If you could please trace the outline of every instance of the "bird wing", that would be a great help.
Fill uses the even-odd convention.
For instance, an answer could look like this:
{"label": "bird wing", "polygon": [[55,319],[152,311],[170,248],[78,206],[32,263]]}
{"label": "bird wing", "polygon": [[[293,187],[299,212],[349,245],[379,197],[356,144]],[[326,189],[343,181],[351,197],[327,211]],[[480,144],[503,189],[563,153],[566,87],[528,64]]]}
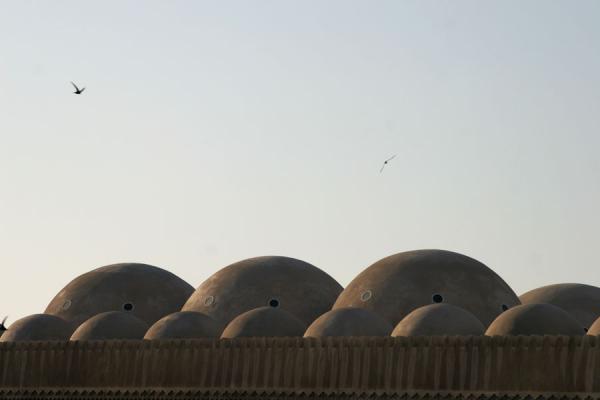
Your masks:
{"label": "bird wing", "polygon": [[85,87],[84,87],[80,89],[80,93],[82,93],[85,89]]}
{"label": "bird wing", "polygon": [[8,317],[9,316],[5,316],[0,324],[1,325],[3,326],[5,323]]}
{"label": "bird wing", "polygon": [[380,170],[380,174],[382,172],[385,167],[386,163],[384,162],[382,165],[381,169]]}
{"label": "bird wing", "polygon": [[390,161],[396,157],[396,155],[393,155],[393,156],[386,160],[385,162],[389,162]]}
{"label": "bird wing", "polygon": [[79,89],[76,84],[74,84],[71,80],[70,84],[71,83],[78,92],[79,90]]}

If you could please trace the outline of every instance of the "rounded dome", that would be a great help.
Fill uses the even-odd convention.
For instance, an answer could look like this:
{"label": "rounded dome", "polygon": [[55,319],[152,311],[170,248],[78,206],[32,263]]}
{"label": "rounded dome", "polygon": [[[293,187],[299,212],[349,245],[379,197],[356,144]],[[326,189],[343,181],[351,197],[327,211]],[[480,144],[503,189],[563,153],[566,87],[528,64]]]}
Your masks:
{"label": "rounded dome", "polygon": [[123,263],[101,267],[81,275],[73,280],[58,293],[46,308],[45,313],[61,317],[76,327],[93,316],[103,312],[112,311],[123,311],[128,312],[143,320],[148,324],[152,324],[164,316],[180,310],[185,302],[193,292],[193,287],[175,275],[163,269],[150,265],[134,263]]}
{"label": "rounded dome", "polygon": [[143,321],[130,313],[118,311],[109,311],[97,315],[87,320],[77,328],[69,340],[98,340],[121,339],[142,339],[148,329],[148,325]]}
{"label": "rounded dome", "polygon": [[12,323],[9,328],[0,337],[0,342],[23,341],[67,340],[68,340],[73,330],[71,326],[64,320],[56,316],[41,314],[34,314],[20,319]]}
{"label": "rounded dome", "polygon": [[503,335],[583,335],[585,332],[583,326],[574,318],[568,313],[560,308],[550,304],[525,304],[513,308],[501,314],[488,328],[485,334],[488,336]]}
{"label": "rounded dome", "polygon": [[450,303],[471,312],[486,326],[504,310],[519,304],[519,299],[509,286],[495,273],[481,262],[461,254],[443,250],[416,250],[396,254],[377,261],[358,275],[339,296],[333,308],[356,307],[368,309],[387,319],[391,324],[395,325],[414,309],[426,305],[436,303]]}
{"label": "rounded dome", "polygon": [[589,328],[592,324],[600,315],[600,288],[593,286],[583,284],[571,283],[557,284],[549,285],[534,289],[523,294],[519,297],[522,304],[542,303],[546,303],[554,305],[569,313],[585,327]]}
{"label": "rounded dome", "polygon": [[414,310],[401,320],[392,332],[391,336],[423,336],[446,335],[483,335],[485,331],[483,324],[471,313],[459,307],[444,303],[440,304],[432,304],[420,307]]}
{"label": "rounded dome", "polygon": [[340,308],[325,313],[315,320],[308,328],[304,334],[304,337],[350,336],[388,336],[393,328],[386,320],[375,314],[367,310],[358,308]]}
{"label": "rounded dome", "polygon": [[588,335],[596,336],[600,336],[600,316],[590,327],[587,332]]}
{"label": "rounded dome", "polygon": [[331,308],[342,288],[332,277],[316,267],[303,261],[292,258],[277,256],[267,256],[243,260],[225,267],[214,274],[199,286],[183,307],[182,311],[196,311],[207,315],[224,324],[229,323],[232,319],[246,311],[263,306],[279,307],[291,313],[308,325],[319,316]]}
{"label": "rounded dome", "polygon": [[145,334],[144,339],[187,339],[209,337],[219,337],[223,329],[221,325],[213,319],[201,313],[188,311],[186,312],[177,312],[164,317],[152,325]]}
{"label": "rounded dome", "polygon": [[302,336],[306,329],[306,325],[296,317],[280,308],[270,307],[267,306],[254,309],[246,312],[233,319],[226,327],[220,338],[253,337],[281,337]]}

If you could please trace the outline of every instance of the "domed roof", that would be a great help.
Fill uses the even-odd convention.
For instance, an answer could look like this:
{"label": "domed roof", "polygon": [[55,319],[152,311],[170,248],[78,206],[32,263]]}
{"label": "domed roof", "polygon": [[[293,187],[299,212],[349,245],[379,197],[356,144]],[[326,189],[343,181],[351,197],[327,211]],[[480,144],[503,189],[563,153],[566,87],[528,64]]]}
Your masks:
{"label": "domed roof", "polygon": [[0,337],[0,342],[23,341],[68,340],[73,330],[71,326],[64,320],[56,316],[41,314],[33,314],[13,322],[5,332]]}
{"label": "domed roof", "polygon": [[225,324],[243,312],[259,307],[271,305],[277,306],[291,313],[308,325],[319,316],[331,308],[342,288],[332,277],[316,267],[303,261],[291,258],[278,256],[267,256],[243,260],[221,269],[200,285],[183,307],[182,311],[195,311],[203,313]]}
{"label": "domed roof", "polygon": [[485,334],[488,336],[501,335],[583,335],[585,332],[583,326],[567,312],[551,304],[525,304],[513,308],[501,314],[488,328]]}
{"label": "domed roof", "polygon": [[521,295],[520,299],[523,304],[540,303],[548,303],[559,307],[570,314],[581,323],[584,327],[589,328],[594,321],[600,316],[600,288],[593,286],[583,284],[571,283],[563,283],[540,287],[527,292]]}
{"label": "domed roof", "polygon": [[327,312],[322,315],[313,322],[304,333],[304,337],[350,336],[388,336],[393,328],[387,321],[376,314],[367,310],[358,308],[341,308]]}
{"label": "domed roof", "polygon": [[254,309],[246,312],[233,319],[226,327],[220,338],[253,337],[272,337],[276,336],[281,337],[302,336],[306,329],[306,325],[300,320],[293,315],[280,308],[267,306]]}
{"label": "domed roof", "polygon": [[471,313],[459,307],[453,305],[443,304],[432,304],[420,307],[414,310],[401,320],[392,332],[391,336],[424,336],[447,335],[483,335],[485,331],[483,324]]}
{"label": "domed roof", "polygon": [[395,325],[411,311],[421,306],[434,303],[450,303],[471,312],[486,326],[504,310],[520,303],[518,298],[509,286],[495,273],[481,262],[461,254],[442,250],[418,250],[400,253],[381,259],[363,271],[346,287],[337,300],[333,308],[356,307],[368,309],[380,315]]}
{"label": "domed roof", "polygon": [[587,332],[588,335],[596,336],[600,336],[600,317],[592,324]]}
{"label": "domed roof", "polygon": [[213,319],[201,313],[188,311],[186,312],[177,312],[164,317],[151,326],[145,334],[144,339],[185,339],[209,337],[219,337],[223,329],[221,325]]}
{"label": "domed roof", "polygon": [[57,294],[47,307],[45,313],[61,317],[71,323],[75,327],[93,316],[106,311],[127,311],[151,324],[166,315],[180,310],[185,302],[193,292],[193,287],[175,275],[163,269],[150,265],[134,263],[124,263],[101,267],[81,275],[73,280]]}
{"label": "domed roof", "polygon": [[130,313],[118,311],[109,311],[97,315],[87,320],[77,328],[69,340],[97,340],[120,339],[142,339],[148,329],[148,325],[142,320]]}

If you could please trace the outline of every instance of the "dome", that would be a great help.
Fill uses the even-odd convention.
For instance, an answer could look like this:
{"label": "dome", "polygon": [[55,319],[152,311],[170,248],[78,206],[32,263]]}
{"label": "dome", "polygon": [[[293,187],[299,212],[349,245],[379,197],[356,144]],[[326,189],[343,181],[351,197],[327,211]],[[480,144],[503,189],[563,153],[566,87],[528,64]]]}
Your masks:
{"label": "dome", "polygon": [[109,311],[97,315],[87,320],[77,328],[69,340],[98,340],[121,339],[142,339],[148,329],[148,325],[142,320],[130,313],[119,311]]}
{"label": "dome", "polygon": [[471,312],[486,326],[504,310],[519,304],[519,299],[509,286],[495,273],[481,262],[461,254],[442,250],[417,250],[400,253],[381,259],[360,273],[346,288],[338,298],[333,308],[352,307],[364,308],[380,315],[394,325],[416,308],[433,303],[450,303]]}
{"label": "dome", "polygon": [[453,305],[441,303],[442,304],[432,304],[420,307],[414,310],[401,320],[392,332],[391,336],[424,336],[447,335],[483,335],[485,331],[483,324],[471,313],[459,307]]}
{"label": "dome", "polygon": [[263,306],[279,307],[291,313],[308,325],[319,316],[331,308],[342,288],[332,277],[316,267],[303,261],[291,258],[278,256],[267,256],[243,260],[221,269],[200,285],[181,310],[201,312],[224,324],[229,323],[232,319],[246,311]]}
{"label": "dome", "polygon": [[600,336],[600,316],[590,327],[587,333],[588,335],[599,336]]}
{"label": "dome", "polygon": [[57,294],[47,307],[45,313],[61,317],[76,327],[93,316],[106,311],[126,311],[151,324],[166,315],[180,310],[185,302],[193,292],[193,287],[175,275],[165,270],[151,265],[132,263],[124,263],[101,267],[81,275],[73,280]]}
{"label": "dome", "polygon": [[23,341],[68,340],[73,330],[67,322],[60,318],[55,316],[42,314],[34,314],[20,319],[12,323],[9,328],[0,337],[0,342]]}
{"label": "dome", "polygon": [[503,335],[583,335],[585,332],[583,327],[578,321],[565,311],[560,308],[550,304],[525,304],[513,308],[501,314],[488,328],[485,334],[488,336]]}
{"label": "dome", "polygon": [[164,317],[151,326],[145,334],[144,339],[187,339],[209,337],[219,337],[223,329],[221,325],[213,319],[201,313],[187,311],[189,312],[177,312]]}
{"label": "dome", "polygon": [[306,329],[306,325],[296,317],[280,308],[270,307],[267,306],[254,309],[246,312],[233,319],[226,327],[220,338],[253,337],[281,337],[302,336]]}
{"label": "dome", "polygon": [[313,322],[304,333],[304,337],[350,336],[388,336],[393,328],[386,320],[375,314],[367,310],[358,308],[341,308],[327,312],[322,315]]}
{"label": "dome", "polygon": [[545,303],[552,304],[562,309],[570,314],[582,324],[586,328],[590,327],[595,320],[600,316],[600,288],[593,286],[583,284],[571,283],[564,283],[545,286],[527,292],[521,295],[520,299],[523,304],[540,303]]}

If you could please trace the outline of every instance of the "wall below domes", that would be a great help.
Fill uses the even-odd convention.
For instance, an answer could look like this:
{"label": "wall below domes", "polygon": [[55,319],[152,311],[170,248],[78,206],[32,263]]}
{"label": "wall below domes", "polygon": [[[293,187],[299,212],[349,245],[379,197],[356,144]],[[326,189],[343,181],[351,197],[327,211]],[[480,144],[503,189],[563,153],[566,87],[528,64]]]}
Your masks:
{"label": "wall below domes", "polygon": [[238,390],[259,389],[309,391],[335,390],[396,392],[410,390],[504,391],[517,392],[600,392],[600,337],[584,336],[475,337],[436,337],[381,338],[242,338],[227,340],[200,339],[195,340],[140,341],[40,342],[0,343],[0,388],[48,388],[53,387],[134,388],[181,387]]}

